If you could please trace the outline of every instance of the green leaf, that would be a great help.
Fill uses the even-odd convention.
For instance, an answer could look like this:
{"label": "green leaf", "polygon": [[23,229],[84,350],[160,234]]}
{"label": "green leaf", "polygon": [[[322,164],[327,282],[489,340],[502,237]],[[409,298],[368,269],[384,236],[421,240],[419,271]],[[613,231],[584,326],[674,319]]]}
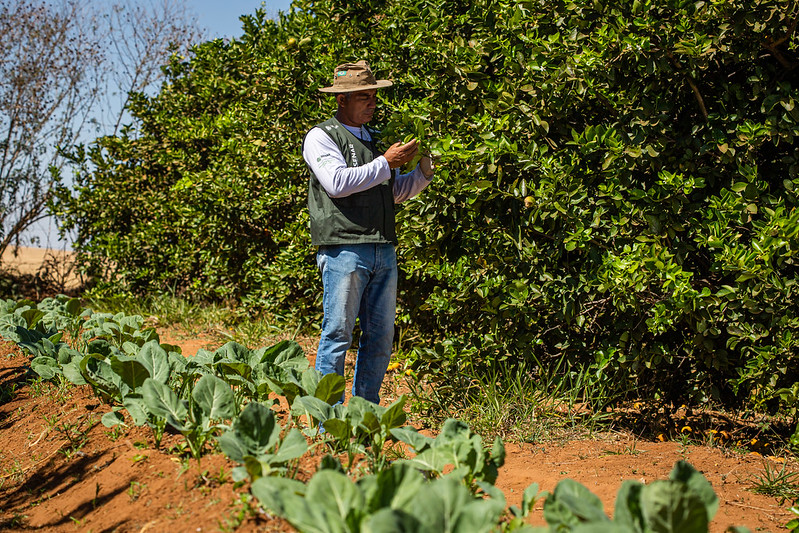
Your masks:
{"label": "green leaf", "polygon": [[384,430],[388,431],[392,429],[398,428],[406,422],[407,418],[404,408],[407,400],[406,395],[403,395],[390,405],[386,409],[381,418],[380,423]]}
{"label": "green leaf", "polygon": [[280,443],[278,450],[273,459],[274,463],[283,464],[292,460],[303,456],[308,450],[308,444],[305,438],[301,432],[295,428],[292,428]]}
{"label": "green leaf", "polygon": [[101,419],[101,423],[106,427],[111,428],[118,425],[124,425],[124,418],[122,414],[116,410],[112,410],[112,411],[105,413]]}
{"label": "green leaf", "polygon": [[391,429],[390,432],[396,439],[409,445],[418,453],[424,451],[432,445],[434,439],[419,433],[417,429],[412,427],[404,427],[400,428]]}
{"label": "green leaf", "polygon": [[709,523],[708,514],[704,503],[700,497],[688,489],[685,483],[659,480],[644,487],[641,493],[641,506],[645,527],[650,531],[656,531],[666,533],[707,533]]}
{"label": "green leaf", "polygon": [[346,387],[346,382],[345,378],[334,373],[326,375],[319,381],[312,395],[331,405],[335,404],[343,399],[344,391]]}
{"label": "green leaf", "polygon": [[295,398],[292,408],[292,414],[301,416],[303,415],[310,416],[312,420],[309,421],[309,425],[323,422],[332,416],[332,410],[330,404],[318,398],[310,396],[303,396]]}
{"label": "green leaf", "polygon": [[44,380],[52,380],[56,375],[61,373],[59,365],[56,359],[46,356],[39,356],[30,361],[31,369],[40,376]]}
{"label": "green leaf", "polygon": [[363,494],[351,480],[345,475],[332,470],[323,470],[314,475],[308,483],[306,497],[310,501],[326,510],[330,516],[338,519],[342,522],[346,522],[351,513],[365,514],[365,500]]}
{"label": "green leaf", "polygon": [[170,376],[170,368],[168,354],[157,341],[153,340],[146,343],[139,349],[136,358],[147,370],[151,378],[161,383],[167,383]]}
{"label": "green leaf", "polygon": [[83,377],[80,367],[80,361],[73,361],[62,366],[62,370],[63,374],[67,380],[71,383],[75,385],[88,385],[87,381]]}
{"label": "green leaf", "polygon": [[544,506],[544,517],[549,525],[573,525],[579,522],[608,522],[609,518],[605,515],[602,502],[599,498],[578,482],[567,478],[560,481],[551,495],[546,500]]}
{"label": "green leaf", "polygon": [[123,406],[128,412],[135,426],[141,426],[147,423],[149,419],[149,415],[148,410],[143,398],[132,397],[130,395],[123,399]]}
{"label": "green leaf", "polygon": [[352,436],[352,427],[347,421],[335,418],[324,420],[322,425],[326,432],[333,436],[337,440],[341,442],[348,441]]}
{"label": "green leaf", "polygon": [[396,509],[407,508],[419,490],[426,482],[425,478],[414,468],[410,465],[401,463],[394,463],[388,468],[379,472],[375,475],[362,478],[359,483],[366,500],[367,510],[376,511],[382,508],[390,507]]}
{"label": "green leaf", "polygon": [[184,431],[185,427],[182,422],[186,419],[188,412],[185,406],[173,391],[166,385],[150,378],[147,378],[142,385],[142,396],[145,404],[148,410],[157,416],[164,418],[174,427],[180,431]]}
{"label": "green leaf", "polygon": [[110,360],[110,365],[113,370],[131,390],[135,391],[143,384],[145,380],[151,377],[150,373],[144,365],[136,359],[128,356],[112,356]]}
{"label": "green leaf", "polygon": [[504,509],[504,503],[490,500],[476,499],[458,477],[446,476],[422,486],[408,507],[427,531],[433,531],[459,533],[478,533],[491,531],[496,525]]}
{"label": "green leaf", "polygon": [[227,361],[228,362],[239,362],[247,364],[249,367],[250,351],[247,347],[233,341],[230,341],[216,350],[213,355],[213,362]]}
{"label": "green leaf", "polygon": [[719,501],[710,483],[701,473],[697,471],[688,463],[681,460],[676,463],[669,477],[670,480],[683,482],[704,502],[708,515],[708,521],[712,521],[719,508]]}
{"label": "green leaf", "polygon": [[204,375],[197,383],[192,391],[192,396],[197,405],[201,408],[202,412],[212,420],[224,420],[232,418],[236,413],[236,405],[234,393],[228,384],[216,376],[210,375]]}
{"label": "green leaf", "polygon": [[643,527],[644,521],[641,509],[641,492],[644,486],[641,482],[626,480],[622,484],[617,494],[615,505],[614,522],[630,527],[635,531],[643,531]]}
{"label": "green leaf", "polygon": [[257,402],[250,402],[234,421],[231,430],[242,443],[245,450],[254,456],[272,449],[278,441],[280,434],[280,426],[275,419],[274,412],[265,405]]}

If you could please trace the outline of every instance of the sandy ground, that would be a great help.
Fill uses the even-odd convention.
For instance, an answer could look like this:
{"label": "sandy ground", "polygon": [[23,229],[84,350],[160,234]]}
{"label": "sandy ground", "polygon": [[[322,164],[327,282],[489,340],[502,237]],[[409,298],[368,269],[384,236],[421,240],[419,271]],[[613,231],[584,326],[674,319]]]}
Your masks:
{"label": "sandy ground", "polygon": [[75,271],[74,260],[75,253],[68,251],[43,248],[21,247],[9,247],[0,258],[0,273],[9,272],[19,275],[37,276],[50,283],[57,286],[62,286],[64,290],[74,289],[84,284],[81,276]]}

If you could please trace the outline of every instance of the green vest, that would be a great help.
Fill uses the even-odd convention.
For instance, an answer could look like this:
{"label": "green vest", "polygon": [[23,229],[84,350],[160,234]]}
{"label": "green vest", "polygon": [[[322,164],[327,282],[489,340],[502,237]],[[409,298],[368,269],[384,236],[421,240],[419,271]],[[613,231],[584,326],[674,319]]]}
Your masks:
{"label": "green vest", "polygon": [[[378,243],[396,243],[394,200],[393,191],[394,177],[372,188],[341,198],[330,198],[311,170],[308,201],[312,245],[328,245]],[[372,142],[363,141],[352,135],[337,119],[333,118],[317,125],[335,141],[349,167],[356,167],[370,162],[381,154],[375,149],[374,132],[371,128]]]}

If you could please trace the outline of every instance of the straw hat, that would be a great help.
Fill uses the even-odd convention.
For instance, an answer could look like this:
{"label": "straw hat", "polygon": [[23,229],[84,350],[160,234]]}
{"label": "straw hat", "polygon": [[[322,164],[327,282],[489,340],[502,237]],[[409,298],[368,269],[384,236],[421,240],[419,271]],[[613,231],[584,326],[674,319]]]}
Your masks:
{"label": "straw hat", "polygon": [[319,92],[332,93],[347,93],[365,90],[375,89],[388,87],[394,84],[388,80],[376,80],[371,70],[369,65],[364,59],[355,63],[347,63],[340,65],[335,68],[332,86],[328,87],[319,88]]}

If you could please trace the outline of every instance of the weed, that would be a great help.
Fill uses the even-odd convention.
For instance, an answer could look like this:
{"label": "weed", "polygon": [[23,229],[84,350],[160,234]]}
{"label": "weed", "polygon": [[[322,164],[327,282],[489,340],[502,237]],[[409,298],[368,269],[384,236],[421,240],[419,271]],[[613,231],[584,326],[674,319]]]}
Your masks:
{"label": "weed", "polygon": [[95,424],[92,416],[86,417],[82,416],[75,422],[71,423],[66,421],[53,426],[63,439],[67,440],[67,446],[59,450],[68,460],[81,450],[88,441],[88,429]]}
{"label": "weed", "polygon": [[28,381],[29,393],[30,398],[36,398],[43,397],[47,395],[49,391],[50,385],[46,382],[41,379],[41,377],[38,377],[35,379]]}
{"label": "weed", "polygon": [[131,481],[130,486],[127,491],[130,501],[135,501],[139,499],[143,491],[146,490],[147,486],[146,484],[135,481]]}
{"label": "weed", "polygon": [[764,462],[764,473],[753,477],[751,491],[755,493],[771,496],[780,500],[780,506],[787,500],[794,501],[799,499],[799,472],[786,472],[786,463],[778,470],[767,462]]}
{"label": "weed", "polygon": [[572,387],[584,387],[587,379],[579,373],[573,372],[570,376],[542,375],[539,368],[508,368],[500,366],[481,375],[473,375],[471,394],[464,395],[463,403],[464,407],[459,416],[480,434],[486,436],[499,436],[503,438],[531,442],[545,440],[566,429],[573,430],[590,431],[608,415],[604,413],[595,413],[585,406],[597,402],[593,400],[586,402],[590,395],[587,391],[581,396],[574,393]]}
{"label": "weed", "polygon": [[0,404],[4,404],[12,400],[16,396],[18,385],[15,381],[7,385],[0,385]]}
{"label": "weed", "polygon": [[623,449],[619,450],[608,450],[610,449],[603,450],[602,454],[603,456],[620,455],[629,455],[636,456],[642,453],[646,453],[646,450],[639,450],[637,447],[637,441],[633,441],[632,445],[626,445]]}
{"label": "weed", "polygon": [[57,375],[57,381],[54,387],[51,386],[51,396],[55,402],[62,405],[72,398],[72,390],[74,386],[62,375]]}
{"label": "weed", "polygon": [[0,521],[0,530],[22,528],[24,524],[25,520],[27,520],[29,516],[17,513],[10,518],[5,520]]}
{"label": "weed", "polygon": [[96,483],[95,494],[93,499],[92,500],[92,509],[96,509],[97,507],[97,503],[99,496],[100,491],[100,487],[99,483]]}
{"label": "weed", "polygon": [[49,428],[52,429],[55,427],[58,422],[58,416],[56,415],[43,415],[43,417]]}
{"label": "weed", "polygon": [[121,424],[119,424],[109,429],[111,430],[104,432],[107,436],[112,442],[116,442],[120,438],[127,435],[129,429],[125,427]]}
{"label": "weed", "polygon": [[0,489],[2,489],[6,481],[10,481],[13,483],[21,483],[25,477],[22,465],[17,459],[14,459],[12,465],[3,467],[3,475],[0,479]]}
{"label": "weed", "polygon": [[229,517],[218,521],[219,529],[226,533],[230,533],[236,531],[247,519],[254,518],[258,515],[258,506],[253,504],[253,496],[248,493],[240,493],[238,497],[231,505],[234,509],[230,513]]}
{"label": "weed", "polygon": [[209,480],[217,485],[222,485],[227,482],[229,477],[229,473],[225,471],[224,467],[220,467],[219,472],[215,474],[207,476]]}
{"label": "weed", "polygon": [[135,464],[146,461],[147,460],[149,456],[146,454],[135,454],[131,459],[131,461]]}

